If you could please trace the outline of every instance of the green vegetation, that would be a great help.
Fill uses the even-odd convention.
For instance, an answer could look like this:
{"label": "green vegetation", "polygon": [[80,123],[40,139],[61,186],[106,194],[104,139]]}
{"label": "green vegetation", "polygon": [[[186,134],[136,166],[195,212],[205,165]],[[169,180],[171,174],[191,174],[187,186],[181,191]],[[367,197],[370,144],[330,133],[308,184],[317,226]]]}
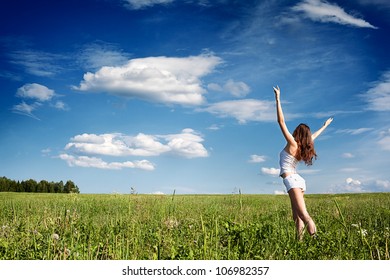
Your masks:
{"label": "green vegetation", "polygon": [[45,180],[38,182],[32,179],[26,180],[21,182],[9,179],[3,176],[4,177],[0,177],[0,192],[27,192],[50,193],[80,193],[79,189],[70,179],[64,185],[63,181],[57,182],[49,182]]}
{"label": "green vegetation", "polygon": [[137,195],[54,194],[9,193],[0,193],[0,259],[77,259],[81,260],[110,259],[256,259],[376,259],[389,260],[390,212],[390,193],[335,195],[306,195],[307,206],[317,225],[319,238],[313,239],[306,234],[302,243],[295,240],[295,228],[291,216],[290,203],[287,196],[265,195]]}

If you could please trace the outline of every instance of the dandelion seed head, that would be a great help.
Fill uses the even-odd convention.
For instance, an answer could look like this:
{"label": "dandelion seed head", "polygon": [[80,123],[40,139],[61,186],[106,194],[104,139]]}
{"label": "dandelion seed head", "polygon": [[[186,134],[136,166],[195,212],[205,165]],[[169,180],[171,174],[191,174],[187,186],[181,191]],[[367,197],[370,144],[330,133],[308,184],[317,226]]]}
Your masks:
{"label": "dandelion seed head", "polygon": [[52,235],[52,239],[55,240],[59,240],[59,235],[55,233],[53,234]]}
{"label": "dandelion seed head", "polygon": [[170,229],[177,227],[179,224],[179,222],[175,219],[170,218],[168,219],[164,222],[166,226]]}

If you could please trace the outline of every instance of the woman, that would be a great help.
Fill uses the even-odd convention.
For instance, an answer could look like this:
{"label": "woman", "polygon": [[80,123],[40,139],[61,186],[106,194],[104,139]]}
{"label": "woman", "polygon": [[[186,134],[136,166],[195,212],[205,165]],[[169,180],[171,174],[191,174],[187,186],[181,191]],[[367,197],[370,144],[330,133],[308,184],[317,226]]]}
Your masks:
{"label": "woman", "polygon": [[312,165],[313,161],[317,156],[314,147],[314,141],[326,128],[333,120],[333,118],[329,118],[319,130],[312,134],[309,127],[305,124],[301,124],[297,126],[292,135],[289,131],[285,123],[284,117],[280,101],[280,88],[278,87],[273,87],[275,95],[277,111],[277,119],[283,135],[287,142],[286,145],[280,154],[280,175],[289,195],[291,203],[294,221],[296,226],[298,240],[302,240],[303,232],[305,227],[311,236],[315,236],[316,232],[316,226],[306,209],[304,198],[304,193],[306,189],[305,181],[296,171],[297,162],[303,161],[307,165]]}

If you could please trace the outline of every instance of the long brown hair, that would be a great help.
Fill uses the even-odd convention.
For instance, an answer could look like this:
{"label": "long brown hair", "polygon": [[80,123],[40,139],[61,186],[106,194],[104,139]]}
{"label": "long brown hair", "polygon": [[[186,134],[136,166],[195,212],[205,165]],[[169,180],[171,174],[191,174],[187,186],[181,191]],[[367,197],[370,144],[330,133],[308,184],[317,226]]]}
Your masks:
{"label": "long brown hair", "polygon": [[299,162],[300,161],[302,160],[308,166],[313,164],[313,158],[315,159],[318,157],[314,148],[314,143],[312,139],[312,135],[309,127],[305,124],[301,123],[296,128],[293,133],[293,136],[298,145],[298,150],[296,156],[295,156]]}

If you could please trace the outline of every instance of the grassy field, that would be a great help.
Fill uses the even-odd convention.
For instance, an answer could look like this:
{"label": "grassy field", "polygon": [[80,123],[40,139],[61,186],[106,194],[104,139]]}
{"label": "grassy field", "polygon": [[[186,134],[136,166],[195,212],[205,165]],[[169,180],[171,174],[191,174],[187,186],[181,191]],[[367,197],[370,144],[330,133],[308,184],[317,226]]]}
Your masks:
{"label": "grassy field", "polygon": [[338,259],[367,260],[376,259],[389,260],[390,212],[390,193],[335,195],[306,195],[307,208],[318,226],[318,239],[312,239],[306,234],[302,242],[296,241],[294,224],[291,217],[290,203],[287,196],[281,195],[135,195],[49,194],[0,193],[0,260],[62,259],[81,260],[112,259],[116,260],[127,259],[201,259],[205,260],[220,259],[275,259],[279,260],[310,259]]}

